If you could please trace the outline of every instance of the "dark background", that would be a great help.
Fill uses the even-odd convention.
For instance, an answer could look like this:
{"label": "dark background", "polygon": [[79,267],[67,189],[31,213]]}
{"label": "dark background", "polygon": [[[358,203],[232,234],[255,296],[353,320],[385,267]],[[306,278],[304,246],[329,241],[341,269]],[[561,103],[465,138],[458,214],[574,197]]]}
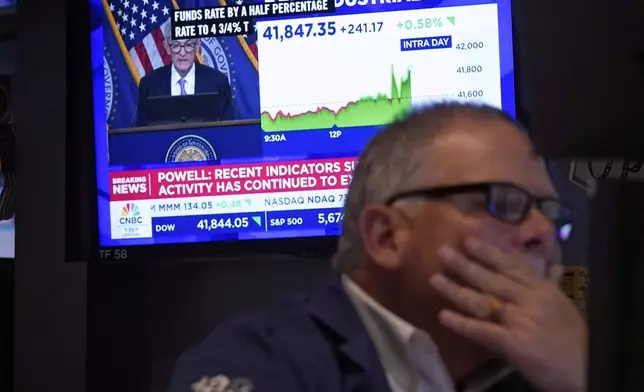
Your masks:
{"label": "dark background", "polygon": [[[176,355],[203,338],[218,322],[236,312],[262,307],[291,292],[307,288],[325,277],[327,261],[259,259],[220,263],[157,263],[153,260],[135,264],[93,264],[65,262],[65,224],[81,231],[83,222],[72,222],[65,201],[65,186],[71,164],[64,159],[77,147],[67,141],[68,127],[79,126],[88,109],[83,107],[67,107],[67,100],[71,94],[90,93],[90,86],[73,85],[83,67],[73,60],[88,50],[81,47],[82,39],[67,39],[67,25],[83,17],[78,6],[83,0],[25,1],[20,6],[18,21],[19,40],[16,50],[18,69],[15,85],[19,172],[16,262],[0,261],[0,354],[0,390],[11,390],[11,361],[14,369],[13,379],[15,391],[118,392],[164,390]],[[589,123],[571,122],[574,115],[583,120],[583,100],[593,98],[593,87],[581,82],[595,66],[592,59],[604,66],[602,47],[588,53],[590,45],[579,31],[599,16],[579,11],[593,2],[583,0],[562,2],[525,0],[515,6],[517,30],[519,98],[522,104],[518,111],[522,117],[550,130],[574,125],[583,130]],[[565,200],[575,208],[577,225],[574,237],[566,246],[566,259],[569,264],[584,264],[586,259],[588,203],[583,191],[568,181],[568,160],[550,161],[555,181]],[[638,33],[625,20],[634,10],[623,3],[621,33],[632,38]],[[570,113],[557,106],[570,104],[574,99],[574,107]],[[545,116],[549,108],[560,117]],[[14,340],[13,359],[8,348]],[[598,108],[592,101],[589,108]]]}
{"label": "dark background", "polygon": [[[13,302],[14,298],[13,291],[13,260],[0,259],[0,391],[10,390],[13,374],[13,369],[11,365],[13,361],[13,312],[14,306]],[[15,70],[15,55],[14,51],[15,45],[15,19],[0,14],[0,81],[5,80],[5,75],[12,75]]]}

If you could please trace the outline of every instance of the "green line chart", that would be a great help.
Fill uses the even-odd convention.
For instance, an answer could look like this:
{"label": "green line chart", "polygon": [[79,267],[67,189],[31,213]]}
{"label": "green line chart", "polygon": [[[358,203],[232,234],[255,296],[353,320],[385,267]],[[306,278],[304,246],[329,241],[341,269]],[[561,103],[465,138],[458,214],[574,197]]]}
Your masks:
{"label": "green line chart", "polygon": [[273,116],[267,112],[261,113],[261,127],[264,132],[279,132],[305,130],[339,128],[365,126],[374,126],[388,124],[400,117],[406,115],[412,108],[411,69],[407,69],[406,75],[398,80],[392,65],[391,70],[391,85],[389,95],[385,93],[379,93],[375,95],[362,97],[346,104],[337,110],[332,110],[323,106],[318,107],[317,110],[292,115],[282,110]]}

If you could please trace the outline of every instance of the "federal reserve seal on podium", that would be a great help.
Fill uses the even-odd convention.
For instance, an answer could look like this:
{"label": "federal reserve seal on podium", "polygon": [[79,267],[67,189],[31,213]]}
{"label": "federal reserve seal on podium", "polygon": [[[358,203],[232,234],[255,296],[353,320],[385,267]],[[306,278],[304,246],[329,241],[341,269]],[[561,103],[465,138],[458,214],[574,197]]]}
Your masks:
{"label": "federal reserve seal on podium", "polygon": [[187,135],[181,137],[174,141],[167,151],[165,159],[165,162],[181,162],[204,161],[210,161],[217,160],[217,156],[216,152],[210,143],[205,139],[196,135]]}

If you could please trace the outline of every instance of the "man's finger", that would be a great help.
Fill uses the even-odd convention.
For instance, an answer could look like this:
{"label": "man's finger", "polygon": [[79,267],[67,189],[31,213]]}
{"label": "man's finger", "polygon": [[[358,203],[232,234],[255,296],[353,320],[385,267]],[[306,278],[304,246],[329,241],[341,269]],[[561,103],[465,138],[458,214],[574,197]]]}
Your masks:
{"label": "man's finger", "polygon": [[441,247],[439,254],[444,265],[449,271],[472,287],[482,292],[493,295],[507,301],[511,301],[515,302],[522,294],[524,286],[499,273],[489,270],[482,265],[468,258],[461,253],[449,247]]}
{"label": "man's finger", "polygon": [[494,323],[465,316],[451,310],[440,310],[438,317],[442,325],[471,341],[481,345],[492,351],[499,353],[504,353],[509,341],[508,337],[509,332],[500,325]]}
{"label": "man's finger", "polygon": [[471,237],[466,239],[465,244],[467,250],[471,256],[490,268],[518,282],[531,286],[540,280],[539,277],[526,261],[522,259],[521,255],[517,254],[511,254],[483,241]]}
{"label": "man's finger", "polygon": [[447,299],[455,305],[461,310],[479,318],[484,319],[491,319],[496,316],[499,309],[499,300],[494,298],[489,295],[478,292],[470,288],[462,286],[458,284],[442,274],[439,273],[434,275],[429,279],[432,286]]}

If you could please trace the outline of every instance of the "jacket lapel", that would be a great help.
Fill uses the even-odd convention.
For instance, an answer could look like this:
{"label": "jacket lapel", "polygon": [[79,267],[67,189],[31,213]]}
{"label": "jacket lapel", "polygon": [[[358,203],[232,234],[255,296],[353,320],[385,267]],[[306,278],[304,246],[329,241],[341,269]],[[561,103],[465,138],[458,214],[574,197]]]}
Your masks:
{"label": "jacket lapel", "polygon": [[195,62],[194,64],[195,70],[195,78],[194,82],[195,86],[195,94],[201,94],[209,92],[210,91],[203,91],[208,89],[207,86],[202,83],[199,82],[202,69],[202,68],[199,63]]}
{"label": "jacket lapel", "polygon": [[336,349],[338,360],[338,369],[343,379],[343,392],[391,392],[376,350],[357,313],[343,289],[341,282],[340,275],[335,273],[329,283],[311,300],[309,307],[312,316],[330,342]]}
{"label": "jacket lapel", "polygon": [[173,64],[168,64],[170,65],[165,66],[164,75],[163,73],[163,78],[165,81],[165,85],[160,83],[158,84],[160,84],[159,88],[163,88],[165,90],[160,94],[169,96],[172,95],[172,70]]}

